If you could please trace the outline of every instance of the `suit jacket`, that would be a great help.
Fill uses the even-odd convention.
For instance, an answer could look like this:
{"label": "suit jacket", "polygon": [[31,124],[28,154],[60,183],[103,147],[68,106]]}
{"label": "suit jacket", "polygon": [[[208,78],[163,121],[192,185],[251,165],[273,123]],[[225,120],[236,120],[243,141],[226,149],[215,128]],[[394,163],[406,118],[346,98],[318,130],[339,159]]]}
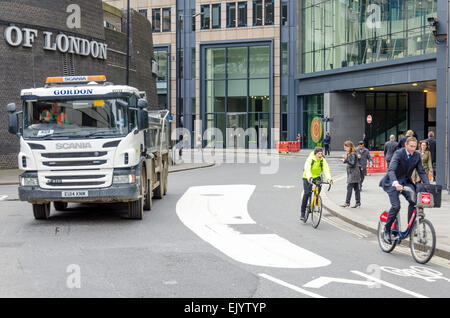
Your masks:
{"label": "suit jacket", "polygon": [[436,162],[436,140],[433,138],[429,138],[425,141],[428,141],[429,145],[429,150],[431,154],[431,158],[433,163]]}
{"label": "suit jacket", "polygon": [[419,152],[415,151],[411,159],[411,162],[408,166],[408,158],[406,149],[403,148],[396,151],[393,156],[390,163],[386,176],[381,180],[379,185],[387,192],[393,185],[393,181],[398,181],[400,184],[405,185],[404,180],[406,178],[408,183],[413,184],[412,175],[415,168],[419,176],[423,183],[429,184],[428,176],[424,170]]}
{"label": "suit jacket", "polygon": [[397,149],[398,145],[398,143],[394,141],[389,141],[385,143],[384,148],[384,154],[386,162],[391,160],[394,153]]}

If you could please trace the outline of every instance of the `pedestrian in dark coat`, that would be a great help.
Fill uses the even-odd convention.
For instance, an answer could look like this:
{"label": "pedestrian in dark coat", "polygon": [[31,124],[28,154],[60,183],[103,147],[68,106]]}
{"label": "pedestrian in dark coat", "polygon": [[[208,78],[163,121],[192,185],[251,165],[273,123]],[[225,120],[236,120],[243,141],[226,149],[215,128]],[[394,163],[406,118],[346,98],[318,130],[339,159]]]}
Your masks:
{"label": "pedestrian in dark coat", "polygon": [[397,149],[398,148],[398,144],[395,140],[395,136],[391,134],[390,139],[390,140],[385,143],[384,148],[384,154],[385,160],[387,164],[387,167],[389,167],[390,162],[394,153]]}
{"label": "pedestrian in dark coat", "polygon": [[344,144],[344,149],[346,153],[340,161],[347,165],[347,193],[345,205],[341,205],[342,207],[346,207],[350,206],[350,202],[352,194],[352,190],[356,191],[355,192],[355,196],[356,204],[352,208],[360,207],[361,203],[360,200],[360,196],[359,185],[361,176],[357,154],[354,144],[350,141],[346,141]]}
{"label": "pedestrian in dark coat", "polygon": [[359,184],[359,188],[360,192],[362,190],[362,186],[364,179],[367,174],[367,163],[371,161],[372,165],[374,164],[373,160],[368,149],[364,147],[364,143],[365,142],[361,141],[358,144],[357,153],[360,169],[361,179]]}
{"label": "pedestrian in dark coat", "polygon": [[436,172],[436,143],[435,136],[433,131],[430,131],[428,134],[428,138],[426,141],[428,142],[429,146],[429,150],[431,154],[431,158],[433,167],[433,179],[435,182]]}
{"label": "pedestrian in dark coat", "polygon": [[400,149],[404,147],[405,145],[405,141],[406,143],[407,138],[412,137],[413,137],[414,132],[412,130],[408,130],[406,133],[406,135],[399,140],[398,147],[396,148]]}
{"label": "pedestrian in dark coat", "polygon": [[331,138],[329,132],[327,132],[325,137],[323,141],[323,145],[325,150],[325,155],[330,155],[330,148]]}

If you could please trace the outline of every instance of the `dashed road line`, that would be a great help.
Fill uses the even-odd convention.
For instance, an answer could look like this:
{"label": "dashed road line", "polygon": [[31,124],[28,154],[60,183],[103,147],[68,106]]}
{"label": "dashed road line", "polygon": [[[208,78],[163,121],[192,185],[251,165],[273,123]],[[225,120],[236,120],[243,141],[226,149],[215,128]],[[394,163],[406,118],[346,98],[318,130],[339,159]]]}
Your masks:
{"label": "dashed road line", "polygon": [[259,276],[282,286],[286,287],[295,291],[314,298],[327,298],[325,297],[320,295],[306,290],[299,287],[286,282],[266,274],[260,272]]}

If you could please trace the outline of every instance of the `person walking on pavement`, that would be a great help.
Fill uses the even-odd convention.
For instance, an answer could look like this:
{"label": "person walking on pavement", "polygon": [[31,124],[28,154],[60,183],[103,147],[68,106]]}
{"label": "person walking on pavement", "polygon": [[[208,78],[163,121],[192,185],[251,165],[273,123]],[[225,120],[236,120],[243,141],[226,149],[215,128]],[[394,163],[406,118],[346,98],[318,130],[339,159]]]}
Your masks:
{"label": "person walking on pavement", "polygon": [[368,139],[365,133],[363,133],[363,137],[362,140],[364,144],[364,147],[368,149],[369,149],[369,144]]}
{"label": "person walking on pavement", "polygon": [[435,136],[433,131],[430,131],[428,134],[428,139],[425,140],[427,141],[429,146],[429,150],[431,154],[431,158],[433,167],[433,181],[435,181],[436,177],[436,143]]}
{"label": "person walking on pavement", "polygon": [[347,165],[347,192],[345,204],[340,207],[346,207],[350,206],[350,202],[352,194],[352,190],[356,191],[355,192],[355,196],[356,204],[351,208],[356,208],[361,206],[360,197],[359,185],[361,176],[357,154],[355,147],[352,141],[347,140],[344,144],[344,149],[346,153],[340,161]]}
{"label": "person walking on pavement", "polygon": [[384,155],[387,165],[388,168],[392,157],[394,153],[397,149],[398,148],[398,144],[395,140],[395,136],[391,134],[390,139],[390,140],[385,143],[384,148]]}
{"label": "person walking on pavement", "polygon": [[326,135],[323,141],[324,148],[325,150],[325,154],[324,154],[325,156],[330,155],[330,148],[331,138],[329,132],[326,132]]}
{"label": "person walking on pavement", "polygon": [[405,146],[405,141],[406,143],[407,138],[412,137],[413,137],[414,132],[412,130],[408,130],[406,133],[406,135],[401,138],[398,143],[397,149],[401,149],[402,148]]}
{"label": "person walking on pavement", "polygon": [[358,148],[356,149],[358,158],[361,176],[360,175],[359,191],[362,191],[362,186],[364,179],[367,174],[367,162],[369,161],[373,165],[374,163],[372,158],[368,149],[364,147],[364,143],[365,142],[362,141],[358,142]]}
{"label": "person walking on pavement", "polygon": [[[431,180],[430,175],[432,175],[433,171],[433,167],[431,158],[431,154],[429,150],[429,146],[427,141],[426,140],[422,140],[421,142],[420,140],[419,151],[423,167],[429,178],[429,180]],[[417,170],[414,170],[412,177],[412,181],[416,184],[421,181],[420,177],[417,172]]]}
{"label": "person walking on pavement", "polygon": [[409,137],[405,143],[405,147],[396,151],[393,156],[389,167],[386,176],[381,179],[379,186],[388,194],[391,206],[385,226],[383,239],[386,243],[391,244],[391,227],[401,207],[399,198],[400,192],[409,203],[408,212],[408,219],[410,219],[413,213],[415,207],[415,203],[410,194],[408,191],[401,192],[406,185],[415,191],[415,187],[411,177],[415,168],[422,182],[429,185],[428,177],[422,166],[422,161],[418,152],[416,152],[417,144],[417,139],[413,137]]}
{"label": "person walking on pavement", "polygon": [[329,166],[326,160],[323,156],[323,149],[320,147],[316,147],[313,152],[311,152],[305,163],[304,167],[303,176],[303,188],[304,192],[302,200],[301,211],[301,215],[300,219],[302,222],[305,218],[307,204],[310,197],[312,193],[312,180],[319,179],[321,178],[321,173],[323,172],[325,179],[332,184],[333,183],[330,172]]}

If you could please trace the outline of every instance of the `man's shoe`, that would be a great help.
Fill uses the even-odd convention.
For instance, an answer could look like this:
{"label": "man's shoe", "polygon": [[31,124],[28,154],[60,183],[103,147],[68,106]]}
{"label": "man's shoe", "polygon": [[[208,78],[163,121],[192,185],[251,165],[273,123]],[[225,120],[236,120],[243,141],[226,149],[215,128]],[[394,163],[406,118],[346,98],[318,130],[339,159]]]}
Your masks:
{"label": "man's shoe", "polygon": [[383,237],[384,241],[388,244],[392,244],[392,241],[390,236],[390,232],[385,231]]}
{"label": "man's shoe", "polygon": [[348,203],[344,203],[346,204],[340,205],[340,206],[345,208],[350,206],[350,204]]}

